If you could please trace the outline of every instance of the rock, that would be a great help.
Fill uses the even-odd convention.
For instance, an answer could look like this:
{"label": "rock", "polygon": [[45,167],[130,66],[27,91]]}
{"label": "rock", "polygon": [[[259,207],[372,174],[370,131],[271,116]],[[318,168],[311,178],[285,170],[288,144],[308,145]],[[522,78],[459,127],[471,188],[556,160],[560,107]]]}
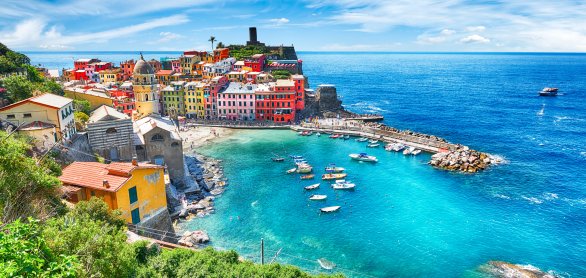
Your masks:
{"label": "rock", "polygon": [[519,265],[501,261],[490,261],[485,265],[480,267],[481,270],[485,272],[493,275],[497,277],[508,278],[554,278],[561,277],[554,273],[545,272],[536,267],[529,265]]}
{"label": "rock", "polygon": [[182,209],[180,213],[179,212],[179,217],[184,218],[188,216],[189,214],[188,210],[186,209]]}

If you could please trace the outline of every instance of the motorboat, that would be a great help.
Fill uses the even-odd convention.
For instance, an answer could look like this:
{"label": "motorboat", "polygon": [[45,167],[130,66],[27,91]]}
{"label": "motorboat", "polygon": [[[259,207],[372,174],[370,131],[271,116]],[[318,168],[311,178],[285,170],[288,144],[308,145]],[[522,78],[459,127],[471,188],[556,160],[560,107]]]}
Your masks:
{"label": "motorboat", "polygon": [[329,207],[325,207],[320,209],[321,212],[327,213],[334,212],[338,211],[341,207],[342,206],[331,206]]}
{"label": "motorboat", "polygon": [[303,131],[299,131],[298,134],[298,135],[302,136],[303,135]]}
{"label": "motorboat", "polygon": [[331,185],[334,190],[349,190],[354,189],[356,185],[355,184],[348,181],[343,180],[339,180],[335,183]]}
{"label": "motorboat", "polygon": [[368,138],[362,137],[360,138],[355,139],[355,141],[360,142],[364,142],[368,141]]}
{"label": "motorboat", "polygon": [[293,173],[297,171],[297,168],[293,168],[288,170],[285,172],[289,174],[292,173]]}
{"label": "motorboat", "polygon": [[352,159],[360,161],[369,162],[378,162],[378,160],[375,156],[371,156],[365,153],[360,153],[358,154],[351,154],[349,155]]}
{"label": "motorboat", "polygon": [[308,165],[302,165],[304,166],[300,166],[297,168],[297,172],[300,173],[308,173],[312,172],[312,167]]}
{"label": "motorboat", "polygon": [[346,177],[348,175],[345,173],[330,173],[322,175],[322,179],[325,180],[329,180],[342,179]]}
{"label": "motorboat", "polygon": [[557,96],[559,88],[551,88],[547,87],[543,89],[543,90],[539,92],[539,96]]}
{"label": "motorboat", "polygon": [[271,160],[275,162],[282,162],[286,159],[285,158],[278,156],[274,156],[276,157],[272,157]]}
{"label": "motorboat", "polygon": [[319,188],[320,184],[321,183],[316,183],[318,184],[314,184],[307,186],[304,187],[305,190],[311,190]]}
{"label": "motorboat", "polygon": [[336,173],[344,172],[346,169],[342,167],[336,167],[335,164],[330,164],[329,166],[325,167],[325,171],[327,172],[331,172]]}
{"label": "motorboat", "polygon": [[314,134],[313,133],[312,131],[308,131],[306,135],[306,136],[310,136]]}
{"label": "motorboat", "polygon": [[334,139],[335,139],[341,136],[337,134],[333,134],[328,137]]}
{"label": "motorboat", "polygon": [[394,148],[393,146],[393,151],[398,152],[404,149],[405,147],[406,146],[400,143],[395,143]]}
{"label": "motorboat", "polygon": [[318,201],[319,200],[323,200],[327,199],[327,195],[324,195],[315,194],[311,195],[309,199],[312,200]]}
{"label": "motorboat", "polygon": [[301,176],[302,181],[303,180],[307,180],[312,179],[316,176],[313,174],[307,174],[309,175],[305,175]]}
{"label": "motorboat", "polygon": [[415,150],[411,153],[414,157],[415,156],[421,153],[422,151],[419,149],[417,149]]}
{"label": "motorboat", "polygon": [[321,135],[321,133],[317,132],[316,135],[318,137],[322,136]]}
{"label": "motorboat", "polygon": [[290,158],[295,159],[303,159],[303,156],[299,155],[290,155]]}
{"label": "motorboat", "polygon": [[404,156],[405,155],[408,155],[412,153],[412,152],[416,150],[415,149],[414,147],[410,147],[406,149],[403,151]]}
{"label": "motorboat", "polygon": [[316,261],[319,263],[320,267],[326,270],[331,270],[335,268],[337,266],[334,263],[324,258],[321,258]]}
{"label": "motorboat", "polygon": [[372,148],[376,148],[380,146],[380,144],[376,143],[371,143],[367,145],[367,147]]}
{"label": "motorboat", "polygon": [[379,141],[375,139],[371,139],[373,140],[369,140],[369,143],[374,144],[378,143]]}
{"label": "motorboat", "polygon": [[349,140],[350,138],[350,136],[348,135],[346,135],[342,138],[345,140]]}

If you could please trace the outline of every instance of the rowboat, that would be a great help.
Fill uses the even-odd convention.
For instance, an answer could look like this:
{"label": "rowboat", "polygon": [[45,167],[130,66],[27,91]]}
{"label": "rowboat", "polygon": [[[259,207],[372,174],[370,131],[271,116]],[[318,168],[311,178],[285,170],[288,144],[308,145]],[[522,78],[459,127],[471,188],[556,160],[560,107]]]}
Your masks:
{"label": "rowboat", "polygon": [[314,174],[311,174],[307,175],[301,176],[301,179],[304,180],[313,179],[315,175]]}
{"label": "rowboat", "polygon": [[317,260],[317,261],[322,268],[327,270],[331,270],[336,267],[336,264],[324,258],[321,258]]}
{"label": "rowboat", "polygon": [[319,188],[320,184],[321,183],[316,183],[318,184],[315,184],[303,187],[307,190],[311,190]]}
{"label": "rowboat", "polygon": [[309,199],[312,200],[325,200],[327,197],[327,195],[323,195],[313,194],[315,195],[311,195]]}
{"label": "rowboat", "polygon": [[331,185],[334,190],[347,190],[354,189],[356,185],[355,184],[348,181],[343,180],[339,180],[335,183]]}
{"label": "rowboat", "polygon": [[371,143],[367,145],[367,147],[372,148],[376,148],[380,146],[380,144],[376,143]]}
{"label": "rowboat", "polygon": [[342,179],[346,177],[348,175],[345,173],[328,173],[330,174],[326,174],[322,175],[322,179],[325,180],[329,180]]}
{"label": "rowboat", "polygon": [[352,159],[360,161],[369,162],[378,162],[377,158],[375,156],[371,156],[365,153],[361,153],[359,154],[351,154],[349,155]]}
{"label": "rowboat", "polygon": [[359,142],[364,142],[368,141],[368,138],[362,137],[361,138],[357,138],[356,141]]}
{"label": "rowboat", "polygon": [[293,168],[288,170],[285,172],[289,174],[292,173],[293,173],[297,171],[297,168]]}
{"label": "rowboat", "polygon": [[329,207],[325,207],[320,209],[321,212],[327,213],[334,212],[338,211],[341,207],[342,206],[331,206]]}

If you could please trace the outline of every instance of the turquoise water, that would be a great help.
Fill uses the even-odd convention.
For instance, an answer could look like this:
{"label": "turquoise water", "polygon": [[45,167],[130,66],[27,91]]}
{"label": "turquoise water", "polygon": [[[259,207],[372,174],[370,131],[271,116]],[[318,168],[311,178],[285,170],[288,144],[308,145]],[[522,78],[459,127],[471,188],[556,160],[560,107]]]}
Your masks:
{"label": "turquoise water", "polygon": [[[476,268],[490,260],[503,260],[518,264],[529,264],[573,277],[586,277],[586,116],[586,54],[494,54],[299,53],[312,88],[321,83],[334,83],[346,106],[353,111],[384,114],[387,125],[438,135],[452,141],[505,157],[510,162],[475,175],[455,174],[437,170],[425,165],[429,156],[408,157],[379,150],[367,150],[381,159],[377,165],[361,164],[350,161],[346,155],[366,149],[357,142],[313,137],[305,138],[288,131],[239,131],[235,137],[203,148],[198,151],[224,160],[225,172],[230,181],[228,189],[217,201],[217,214],[192,221],[186,226],[208,230],[213,246],[236,250],[245,256],[258,261],[259,240],[264,237],[268,260],[281,248],[277,261],[298,265],[310,271],[320,270],[315,259],[325,257],[351,276],[404,277],[450,277],[477,276]],[[291,161],[280,164],[270,161],[270,152],[304,154],[319,172],[331,161],[349,169],[349,179],[357,184],[357,191],[333,193],[324,183],[317,193],[328,195],[328,200],[321,204],[308,201],[302,186],[313,183],[283,173],[292,166]],[[132,52],[94,53],[30,53],[32,62],[65,66],[72,57],[97,57],[114,62],[137,56]],[[555,98],[537,98],[537,91],[547,86],[560,87],[561,95]],[[342,205],[340,213],[320,215],[317,209],[327,205]],[[177,53],[150,53],[147,58],[173,55]],[[543,115],[536,114],[543,108]]]}

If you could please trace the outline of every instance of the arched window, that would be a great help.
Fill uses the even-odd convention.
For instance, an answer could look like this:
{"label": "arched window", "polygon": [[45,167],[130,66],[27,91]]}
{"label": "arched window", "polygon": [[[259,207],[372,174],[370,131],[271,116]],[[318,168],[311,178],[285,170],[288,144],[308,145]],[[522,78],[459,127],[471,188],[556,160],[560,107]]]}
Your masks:
{"label": "arched window", "polygon": [[179,143],[175,142],[174,142],[170,145],[173,147],[178,147],[179,145]]}
{"label": "arched window", "polygon": [[117,132],[116,128],[111,127],[113,128],[109,128],[106,130],[106,134],[110,134],[117,133]]}
{"label": "arched window", "polygon": [[149,101],[148,96],[148,94],[145,94],[145,99],[146,97],[145,101]]}
{"label": "arched window", "polygon": [[151,141],[157,142],[161,142],[164,141],[164,137],[160,134],[156,134],[152,136]]}

